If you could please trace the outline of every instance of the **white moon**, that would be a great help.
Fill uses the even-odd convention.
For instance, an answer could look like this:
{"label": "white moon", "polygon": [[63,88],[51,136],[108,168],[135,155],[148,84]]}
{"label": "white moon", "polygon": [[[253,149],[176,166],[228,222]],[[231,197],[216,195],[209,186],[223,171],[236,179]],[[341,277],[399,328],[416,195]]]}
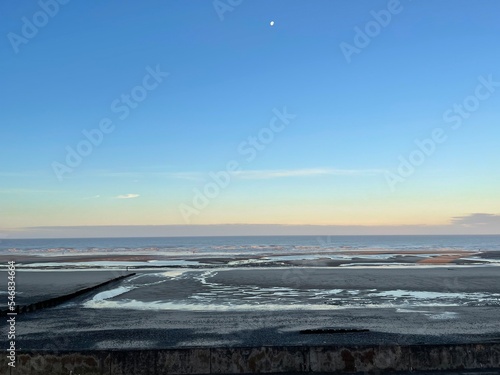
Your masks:
{"label": "white moon", "polygon": [[270,26],[274,26],[274,21],[271,21],[270,24]]}

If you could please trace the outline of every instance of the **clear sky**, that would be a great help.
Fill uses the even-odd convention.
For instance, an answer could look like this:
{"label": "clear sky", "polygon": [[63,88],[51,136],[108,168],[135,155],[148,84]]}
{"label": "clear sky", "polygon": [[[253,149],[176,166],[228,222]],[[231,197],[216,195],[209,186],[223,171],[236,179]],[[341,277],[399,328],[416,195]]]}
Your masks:
{"label": "clear sky", "polygon": [[[498,47],[500,3],[496,0],[344,1],[319,0],[99,1],[42,0],[38,2],[10,1],[0,2],[0,129],[0,232],[3,237],[29,236],[33,227],[258,224],[322,225],[344,228],[390,228],[389,233],[398,234],[413,226],[425,226],[433,234],[454,227],[453,233],[500,233],[500,147],[500,51]],[[141,228],[125,227],[123,235],[141,235]]]}

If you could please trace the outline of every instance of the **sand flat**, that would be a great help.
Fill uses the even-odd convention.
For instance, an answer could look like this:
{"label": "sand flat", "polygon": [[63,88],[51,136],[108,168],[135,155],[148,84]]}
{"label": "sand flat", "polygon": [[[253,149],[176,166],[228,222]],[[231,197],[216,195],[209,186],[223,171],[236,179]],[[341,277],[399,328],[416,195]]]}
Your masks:
{"label": "sand flat", "polygon": [[[232,346],[259,345],[309,345],[329,343],[345,344],[444,343],[500,340],[500,324],[497,317],[498,306],[470,303],[471,299],[485,299],[478,294],[466,296],[467,305],[460,301],[463,293],[500,293],[500,267],[469,267],[437,268],[422,266],[414,268],[304,268],[296,267],[193,270],[143,271],[131,278],[123,280],[59,306],[23,315],[18,324],[18,340],[24,349],[41,349],[47,345],[47,334],[60,350],[76,349],[155,348],[223,345]],[[115,271],[19,271],[19,289],[27,292],[25,301],[32,301],[119,276]],[[359,329],[368,329],[368,332],[344,335],[299,335],[300,329],[316,329],[321,327]],[[208,298],[206,309],[219,305],[220,309],[203,312],[203,300],[192,296]],[[304,309],[312,299],[322,309]],[[201,303],[201,310],[189,309],[189,304]],[[6,272],[0,272],[0,278],[6,279]],[[425,305],[426,299],[432,299],[432,304]],[[340,298],[340,304],[333,303]]]}

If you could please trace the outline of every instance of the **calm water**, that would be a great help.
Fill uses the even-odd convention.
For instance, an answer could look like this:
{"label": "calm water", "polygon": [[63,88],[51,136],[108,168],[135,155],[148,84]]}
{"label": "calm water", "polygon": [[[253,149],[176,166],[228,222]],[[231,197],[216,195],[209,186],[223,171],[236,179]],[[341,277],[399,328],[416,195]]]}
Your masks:
{"label": "calm water", "polygon": [[139,252],[160,252],[164,254],[198,253],[205,254],[221,254],[231,255],[235,254],[284,253],[290,252],[313,253],[325,251],[342,251],[366,249],[408,250],[438,250],[443,249],[466,250],[500,250],[500,235],[464,236],[437,236],[264,236],[240,237],[180,237],[158,238],[106,238],[64,239],[48,239],[0,240],[0,253],[52,253]]}

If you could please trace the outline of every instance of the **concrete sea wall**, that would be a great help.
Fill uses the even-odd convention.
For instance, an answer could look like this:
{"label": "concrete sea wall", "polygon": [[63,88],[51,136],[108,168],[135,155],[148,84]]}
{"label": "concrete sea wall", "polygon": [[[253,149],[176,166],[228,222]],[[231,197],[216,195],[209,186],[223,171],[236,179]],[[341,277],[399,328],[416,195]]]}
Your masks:
{"label": "concrete sea wall", "polygon": [[0,359],[0,374],[11,375],[146,375],[173,374],[210,374],[255,373],[346,372],[375,373],[395,371],[480,369],[500,368],[500,344],[465,344],[459,345],[366,346],[270,347],[240,348],[200,348],[145,350],[89,351],[48,353],[17,352],[16,368],[9,367],[7,358],[4,354]]}

